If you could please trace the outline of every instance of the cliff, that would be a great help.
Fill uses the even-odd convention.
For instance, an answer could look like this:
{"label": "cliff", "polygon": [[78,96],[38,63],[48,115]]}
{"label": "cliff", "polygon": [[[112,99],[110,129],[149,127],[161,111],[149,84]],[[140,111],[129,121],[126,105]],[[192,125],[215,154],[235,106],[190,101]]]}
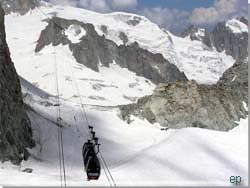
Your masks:
{"label": "cliff", "polygon": [[15,70],[13,62],[11,61],[10,54],[6,40],[6,36],[4,24],[4,12],[0,5],[0,161],[4,162],[9,160],[15,164],[19,164],[22,160],[27,157],[27,152],[26,147],[31,147],[35,145],[32,139],[32,131],[30,127],[30,122],[28,117],[25,112],[22,97],[20,83],[18,76]]}

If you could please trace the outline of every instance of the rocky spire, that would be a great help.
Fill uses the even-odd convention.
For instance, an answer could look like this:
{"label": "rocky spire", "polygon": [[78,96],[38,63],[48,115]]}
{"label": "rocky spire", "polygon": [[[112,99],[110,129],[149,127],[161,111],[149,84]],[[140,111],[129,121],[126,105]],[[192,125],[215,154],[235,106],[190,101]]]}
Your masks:
{"label": "rocky spire", "polygon": [[225,22],[218,23],[213,31],[214,32],[206,32],[205,35],[203,42],[209,47],[213,47],[219,52],[225,51],[227,55],[231,55],[234,59],[238,60],[239,59],[245,59],[248,55],[248,30],[246,25],[244,23],[247,21],[245,19],[241,19],[241,21],[236,19],[232,19]]}
{"label": "rocky spire", "polygon": [[2,3],[2,6],[4,10],[5,14],[10,14],[11,12],[16,13],[18,13],[22,15],[26,14],[29,11],[35,8],[35,7],[40,5],[40,0],[0,0],[0,3]]}
{"label": "rocky spire", "polygon": [[27,153],[26,147],[32,147],[34,144],[32,138],[32,132],[30,126],[30,122],[24,110],[24,106],[23,104],[20,84],[18,76],[15,70],[13,62],[11,61],[10,54],[6,40],[6,35],[4,25],[4,10],[0,7],[0,161],[7,161],[9,160],[16,164],[20,163],[23,158],[23,154]]}

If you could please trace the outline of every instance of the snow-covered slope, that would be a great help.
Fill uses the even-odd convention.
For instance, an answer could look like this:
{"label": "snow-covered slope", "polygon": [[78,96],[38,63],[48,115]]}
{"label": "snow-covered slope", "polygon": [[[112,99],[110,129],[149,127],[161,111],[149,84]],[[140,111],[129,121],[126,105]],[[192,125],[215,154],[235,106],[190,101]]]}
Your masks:
{"label": "snow-covered slope", "polygon": [[[248,120],[241,120],[240,125],[231,131],[227,132],[208,131],[208,130],[196,128],[188,128],[177,130],[160,131],[160,127],[134,117],[132,124],[127,124],[117,117],[117,108],[100,108],[88,105],[85,107],[89,120],[90,124],[94,125],[97,135],[100,139],[101,147],[101,151],[110,169],[113,177],[117,185],[219,185],[230,185],[229,179],[231,175],[237,174],[243,178],[243,184],[247,185],[247,145]],[[32,155],[28,161],[22,163],[19,168],[8,163],[0,164],[0,181],[2,185],[60,185],[57,137],[57,127],[54,123],[56,120],[56,107],[49,104],[55,104],[55,99],[51,96],[47,96],[30,84],[22,80],[23,85],[22,89],[24,93],[28,93],[25,98],[25,102],[33,107],[36,112],[30,110],[29,115],[32,122],[34,137],[37,142],[37,146],[30,151]],[[61,100],[62,104],[61,107],[64,127],[63,131],[67,185],[109,185],[103,170],[99,181],[86,181],[86,176],[83,169],[81,153],[82,144],[86,141],[87,137],[85,123],[85,119],[82,119],[79,108],[64,100]],[[21,171],[27,168],[32,168],[33,172],[29,174]]]}
{"label": "snow-covered slope", "polygon": [[54,48],[52,46],[48,46],[39,53],[35,53],[34,50],[41,31],[47,23],[40,21],[45,18],[38,12],[35,11],[31,13],[21,16],[12,15],[6,16],[7,38],[11,51],[12,58],[18,73],[20,75],[38,87],[54,95],[56,94],[56,84],[55,77],[54,56],[55,54],[58,70],[59,88],[61,96],[65,99],[74,101],[78,101],[77,95],[76,81],[84,103],[90,104],[111,105],[125,104],[133,102],[139,97],[151,94],[155,86],[152,82],[142,77],[138,77],[132,72],[113,63],[110,68],[103,67],[100,64],[100,71],[96,72],[76,62],[67,46],[63,46],[61,45]]}
{"label": "snow-covered slope", "polygon": [[[94,24],[95,28],[99,35],[105,35],[105,37],[113,41],[119,45],[123,44],[122,40],[119,36],[121,32],[125,33],[128,38],[128,44],[135,42],[138,42],[141,47],[150,51],[154,53],[162,53],[165,58],[171,60],[169,61],[177,65],[179,62],[177,61],[175,52],[172,46],[171,40],[166,36],[165,32],[160,29],[158,25],[151,22],[146,18],[135,14],[119,12],[112,13],[106,14],[97,13],[92,11],[81,9],[77,9],[73,7],[65,7],[58,6],[51,8],[44,8],[43,10],[48,13],[51,12],[56,12],[56,16],[63,18],[70,19],[76,19],[83,22]],[[102,29],[102,26],[106,26],[105,30]]]}
{"label": "snow-covered slope", "polygon": [[171,35],[173,42],[173,47],[177,53],[178,61],[182,63],[178,66],[180,70],[185,72],[186,76],[191,80],[191,79],[195,80],[199,83],[207,83],[209,84],[216,83],[222,75],[225,70],[232,66],[235,61],[231,56],[225,54],[225,52],[218,53],[216,50],[208,48],[207,46],[200,41],[194,40],[193,41],[188,38],[182,38]]}
{"label": "snow-covered slope", "polygon": [[[38,87],[54,94],[54,84],[48,84],[48,80],[53,83],[53,58],[52,54],[54,49],[48,47],[39,53],[35,54],[34,50],[41,31],[48,23],[41,21],[47,18],[41,11],[49,17],[55,15],[59,17],[70,19],[76,19],[80,21],[93,24],[98,33],[115,42],[122,45],[123,42],[119,36],[121,32],[125,33],[128,39],[128,43],[138,42],[140,46],[154,53],[162,53],[165,58],[185,72],[188,78],[196,80],[201,83],[215,83],[226,69],[232,65],[234,60],[230,56],[226,56],[225,53],[219,53],[214,50],[208,50],[201,42],[193,41],[175,36],[168,32],[161,29],[155,24],[151,22],[146,18],[141,16],[125,13],[119,13],[102,14],[82,9],[65,6],[42,6],[39,11],[35,9],[23,16],[12,14],[6,16],[6,20],[7,40],[9,44],[12,58],[19,74],[33,83],[37,84]],[[67,73],[70,71],[67,64],[70,62],[74,64],[76,73],[77,82],[79,82],[81,93],[87,93],[83,95],[86,103],[108,105],[117,105],[117,98],[122,104],[134,102],[135,98],[150,94],[154,88],[153,84],[147,80],[138,77],[133,73],[114,65],[109,70],[102,67],[100,73],[94,72],[81,65],[76,64],[69,49],[64,46],[56,46],[56,54],[60,72],[59,77],[60,82],[63,87],[61,89],[63,98],[72,98],[73,94],[68,94],[72,87],[70,83],[73,78]],[[67,33],[70,40],[76,43],[86,31],[82,30],[77,34]],[[122,76],[127,75],[128,80]],[[117,74],[118,68],[121,74]],[[73,29],[68,28],[67,32]],[[102,28],[106,25],[106,30]]]}
{"label": "snow-covered slope", "polygon": [[[115,62],[108,68],[103,67],[100,61],[100,72],[95,72],[76,62],[67,46],[59,45],[55,47],[47,46],[39,53],[34,52],[35,47],[41,31],[46,27],[46,22],[41,21],[47,18],[36,9],[23,16],[13,14],[6,16],[7,39],[10,47],[11,55],[18,73],[28,81],[21,79],[23,93],[25,97],[25,102],[35,110],[29,112],[37,146],[30,151],[31,157],[19,167],[14,166],[8,163],[0,164],[0,184],[7,185],[60,185],[57,136],[55,97],[56,91],[54,57],[57,63],[61,106],[66,165],[67,185],[109,185],[103,170],[99,181],[87,182],[83,167],[81,153],[81,147],[87,138],[86,129],[86,120],[82,118],[79,107],[78,89],[86,109],[87,114],[90,124],[94,125],[97,135],[100,139],[102,153],[105,158],[117,185],[181,185],[185,184],[194,185],[230,185],[229,179],[231,175],[240,175],[247,185],[247,129],[247,120],[241,120],[240,126],[227,133],[193,128],[175,130],[161,131],[159,125],[153,125],[146,121],[134,117],[132,123],[128,124],[120,119],[117,114],[118,110],[112,105],[131,103],[137,98],[151,93],[155,87],[150,81],[118,66]],[[189,78],[205,83],[211,83],[216,82],[225,69],[233,63],[232,58],[214,50],[210,50],[200,42],[177,37],[166,31],[161,30],[157,25],[152,23],[144,17],[132,14],[122,13],[101,14],[86,10],[71,7],[53,6],[41,7],[42,11],[49,16],[55,15],[69,19],[77,19],[84,22],[93,23],[99,34],[103,35],[119,44],[123,43],[118,34],[123,31],[127,36],[130,43],[137,41],[140,46],[155,53],[159,52],[185,72]],[[85,33],[84,29],[76,33],[69,32],[67,37],[76,43]],[[31,168],[35,171],[30,174],[21,171],[26,168]],[[103,32],[102,25],[107,25],[107,33]],[[73,29],[68,27],[68,31]]]}
{"label": "snow-covered slope", "polygon": [[230,19],[232,20],[228,20],[226,23],[226,27],[230,28],[230,29],[233,33],[237,33],[248,32],[248,28],[247,25],[246,25],[240,21],[236,19]]}

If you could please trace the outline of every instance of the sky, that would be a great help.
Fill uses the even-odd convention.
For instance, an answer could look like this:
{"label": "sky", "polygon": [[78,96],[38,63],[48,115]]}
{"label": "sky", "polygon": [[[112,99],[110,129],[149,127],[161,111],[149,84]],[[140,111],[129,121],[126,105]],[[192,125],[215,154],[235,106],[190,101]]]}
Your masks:
{"label": "sky", "polygon": [[152,21],[156,23],[160,26],[169,30],[175,33],[179,33],[185,30],[188,26],[193,25],[211,30],[213,29],[216,23],[230,19],[245,16],[247,17],[247,10],[248,0],[46,0],[56,4],[67,5],[79,7],[104,13],[119,11],[129,12],[144,15]]}
{"label": "sky", "polygon": [[150,0],[138,0],[138,2],[146,7],[150,7],[159,6],[165,8],[177,8],[183,10],[191,11],[193,9],[201,6],[206,7],[212,6],[213,4],[213,0]]}

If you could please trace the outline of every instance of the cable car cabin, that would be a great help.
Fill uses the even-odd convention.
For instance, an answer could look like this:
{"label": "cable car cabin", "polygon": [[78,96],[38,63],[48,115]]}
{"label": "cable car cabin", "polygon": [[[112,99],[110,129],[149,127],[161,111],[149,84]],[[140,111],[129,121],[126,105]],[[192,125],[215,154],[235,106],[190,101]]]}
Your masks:
{"label": "cable car cabin", "polygon": [[95,150],[95,145],[88,140],[89,141],[85,143],[82,150],[83,159],[85,172],[87,173],[88,180],[97,180],[99,178],[101,169],[98,157],[97,158],[97,154]]}
{"label": "cable car cabin", "polygon": [[100,175],[100,169],[101,171],[99,160],[97,157],[89,157],[86,167],[87,174],[88,180],[98,180]]}
{"label": "cable car cabin", "polygon": [[83,156],[84,163],[85,169],[86,170],[87,163],[90,157],[96,157],[96,151],[95,153],[94,145],[90,146],[86,149],[86,151]]}
{"label": "cable car cabin", "polygon": [[93,147],[93,143],[89,142],[91,141],[89,139],[88,142],[84,143],[84,145],[82,149],[82,155],[84,159],[84,155],[85,156],[87,151],[88,151],[90,147]]}

